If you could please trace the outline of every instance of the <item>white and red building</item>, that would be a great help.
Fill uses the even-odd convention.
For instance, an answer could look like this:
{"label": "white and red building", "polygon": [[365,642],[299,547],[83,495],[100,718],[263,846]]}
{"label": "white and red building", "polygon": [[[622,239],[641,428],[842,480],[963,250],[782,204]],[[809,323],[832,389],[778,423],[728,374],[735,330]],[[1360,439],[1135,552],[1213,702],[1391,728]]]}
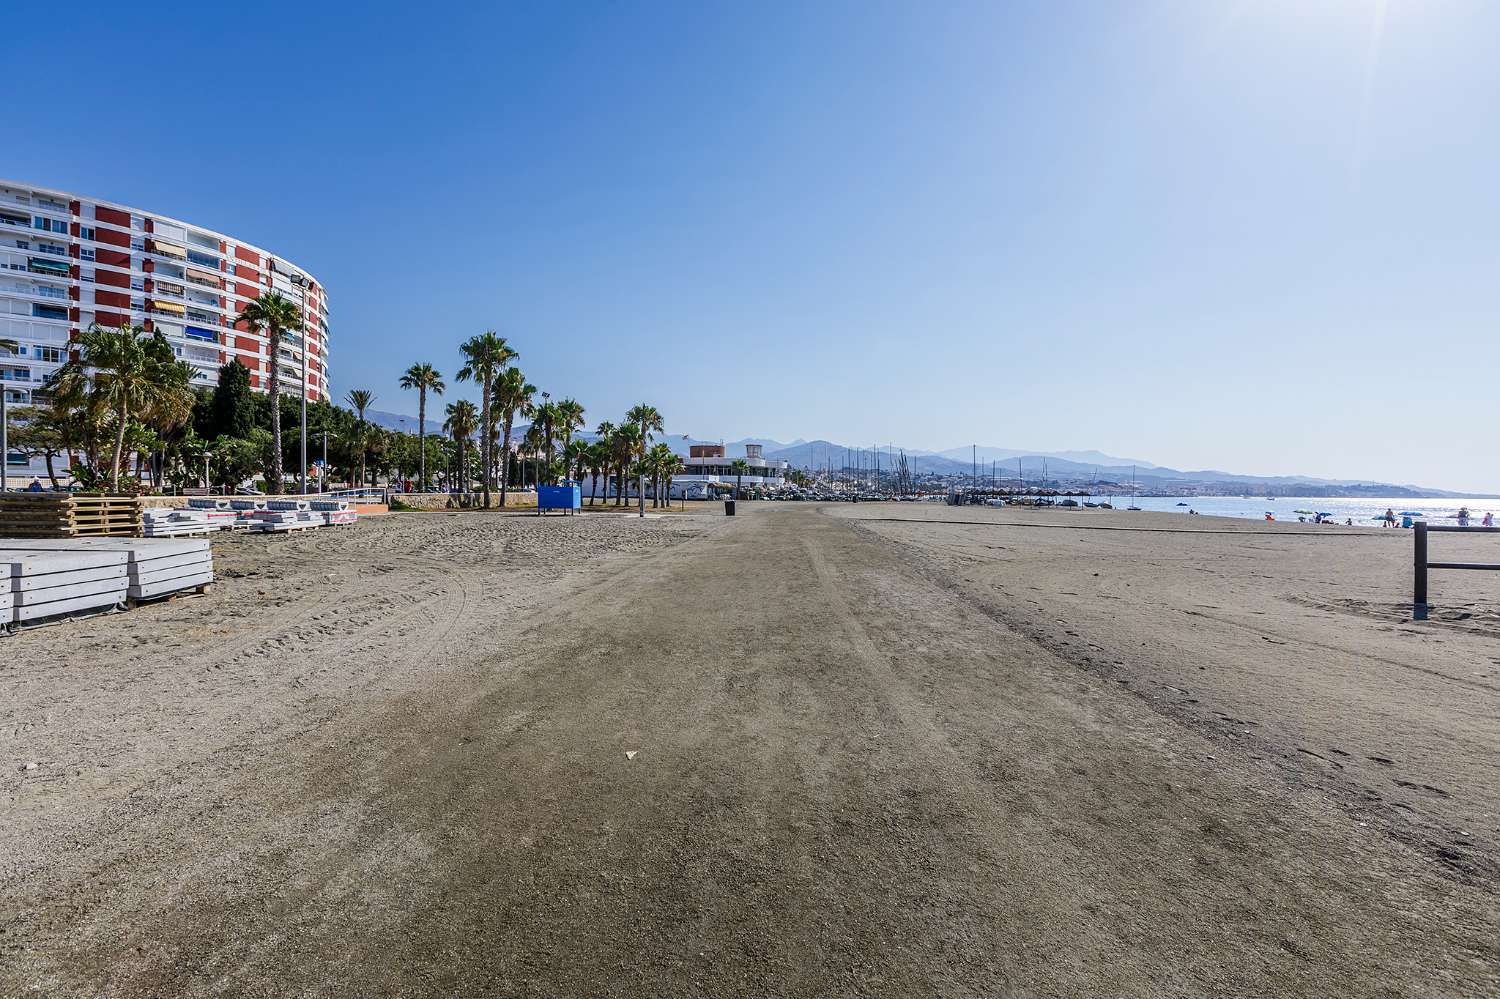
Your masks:
{"label": "white and red building", "polygon": [[[72,342],[93,323],[108,327],[130,324],[165,334],[179,358],[194,367],[194,386],[213,387],[220,365],[236,358],[249,369],[252,388],[267,392],[271,363],[279,364],[282,392],[305,391],[309,401],[328,400],[328,300],[324,288],[309,272],[264,249],[230,236],[163,215],[66,192],[0,179],[0,338],[18,342],[16,353],[0,349],[0,388],[11,405],[28,405],[52,372],[67,360]],[[305,329],[284,335],[278,358],[269,357],[266,336],[235,323],[235,317],[250,300],[273,290],[301,307]],[[43,465],[9,453],[4,462],[11,477],[40,475]],[[303,385],[304,349],[308,381]]]}

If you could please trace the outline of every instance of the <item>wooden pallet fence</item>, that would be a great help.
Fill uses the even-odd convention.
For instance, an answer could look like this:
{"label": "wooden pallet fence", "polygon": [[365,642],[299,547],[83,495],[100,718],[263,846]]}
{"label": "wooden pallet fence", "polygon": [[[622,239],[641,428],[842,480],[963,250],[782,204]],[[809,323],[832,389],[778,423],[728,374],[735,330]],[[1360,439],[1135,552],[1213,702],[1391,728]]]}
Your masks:
{"label": "wooden pallet fence", "polygon": [[0,494],[0,538],[139,537],[142,525],[143,502],[139,497],[77,494],[20,492]]}

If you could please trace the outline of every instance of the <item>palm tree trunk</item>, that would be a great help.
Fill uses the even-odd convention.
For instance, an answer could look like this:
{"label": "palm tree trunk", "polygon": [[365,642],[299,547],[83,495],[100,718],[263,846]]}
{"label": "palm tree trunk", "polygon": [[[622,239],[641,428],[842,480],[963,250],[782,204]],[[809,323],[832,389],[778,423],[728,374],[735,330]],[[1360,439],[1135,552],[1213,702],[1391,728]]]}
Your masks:
{"label": "palm tree trunk", "polygon": [[505,463],[504,474],[501,480],[501,507],[505,508],[508,489],[510,448],[514,422],[514,410],[507,410],[504,418],[503,425],[502,457]]}
{"label": "palm tree trunk", "polygon": [[281,494],[283,469],[282,454],[282,441],[279,402],[280,395],[279,354],[281,331],[273,326],[268,328],[268,349],[270,369],[268,388],[270,401],[273,444],[272,455],[267,470],[267,492],[274,495]]}
{"label": "palm tree trunk", "polygon": [[426,493],[425,448],[425,411],[426,389],[424,384],[419,390],[419,455],[420,459],[419,470],[419,492]]}
{"label": "palm tree trunk", "polygon": [[484,467],[483,486],[482,490],[484,507],[488,509],[490,505],[491,495],[492,447],[493,426],[491,420],[491,397],[492,377],[487,372],[483,380],[484,396],[482,406],[483,437],[481,442],[482,452],[482,463]]}
{"label": "palm tree trunk", "polygon": [[114,491],[119,492],[120,465],[122,457],[126,420],[128,413],[127,406],[121,405],[117,411],[118,423],[112,455],[111,487]]}
{"label": "palm tree trunk", "polygon": [[58,490],[60,486],[54,468],[54,456],[53,452],[49,450],[45,455],[46,470],[53,489]]}

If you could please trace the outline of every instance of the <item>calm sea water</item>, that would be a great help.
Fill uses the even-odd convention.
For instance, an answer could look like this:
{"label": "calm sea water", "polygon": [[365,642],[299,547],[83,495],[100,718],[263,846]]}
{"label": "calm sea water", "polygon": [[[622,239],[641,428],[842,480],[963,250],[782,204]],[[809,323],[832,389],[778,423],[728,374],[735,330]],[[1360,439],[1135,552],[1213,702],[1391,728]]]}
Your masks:
{"label": "calm sea water", "polygon": [[[1477,498],[1344,498],[1279,497],[1275,499],[1210,496],[1184,497],[1141,497],[1136,498],[1136,505],[1147,511],[1172,512],[1186,514],[1190,508],[1204,515],[1262,519],[1267,511],[1273,512],[1277,520],[1296,522],[1299,509],[1332,514],[1339,524],[1350,518],[1357,525],[1370,525],[1389,508],[1399,514],[1409,511],[1422,514],[1424,519],[1432,523],[1455,522],[1458,508],[1467,506],[1476,525],[1488,510],[1500,516],[1500,500]],[[1130,505],[1130,497],[1113,497],[1111,501],[1120,509]],[[1177,506],[1181,501],[1189,506]]]}

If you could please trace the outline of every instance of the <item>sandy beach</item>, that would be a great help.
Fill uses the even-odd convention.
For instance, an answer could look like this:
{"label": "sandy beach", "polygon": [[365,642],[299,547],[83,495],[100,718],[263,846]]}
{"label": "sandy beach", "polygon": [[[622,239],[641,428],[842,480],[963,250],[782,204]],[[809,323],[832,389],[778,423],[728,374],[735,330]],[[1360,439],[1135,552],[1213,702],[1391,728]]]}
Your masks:
{"label": "sandy beach", "polygon": [[[1500,991],[1500,722],[1500,576],[1434,573],[1432,621],[1409,621],[1410,533],[1124,512],[750,503],[733,520],[703,511],[646,519],[610,514],[548,519],[493,513],[392,514],[334,534],[216,542],[220,581],[211,594],[0,639],[0,996],[576,995],[1480,996]],[[1446,536],[1443,557],[1493,561],[1492,540]]]}

